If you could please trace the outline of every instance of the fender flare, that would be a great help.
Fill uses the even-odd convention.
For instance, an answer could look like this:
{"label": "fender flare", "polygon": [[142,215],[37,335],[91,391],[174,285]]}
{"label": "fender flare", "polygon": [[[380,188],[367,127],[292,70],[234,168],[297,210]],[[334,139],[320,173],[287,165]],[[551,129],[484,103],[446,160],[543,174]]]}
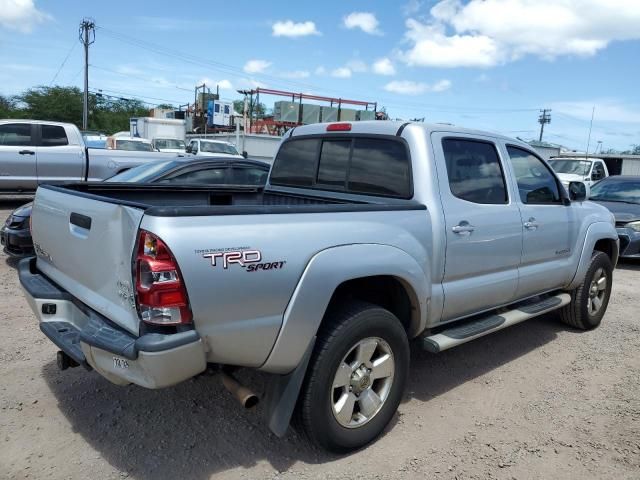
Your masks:
{"label": "fender flare", "polygon": [[413,257],[403,250],[389,245],[379,244],[353,244],[334,247],[321,251],[312,257],[305,269],[284,312],[282,326],[270,355],[260,369],[269,373],[286,374],[294,370],[303,358],[308,344],[317,332],[333,294],[338,286],[346,281],[371,276],[394,276],[410,291],[416,312],[410,330],[410,336],[414,336],[424,329],[427,317],[427,309],[431,295],[431,274],[427,266],[420,266]]}
{"label": "fender flare", "polygon": [[589,262],[596,243],[600,240],[613,240],[617,243],[617,248],[612,259],[611,258],[614,268],[617,262],[619,251],[619,238],[615,229],[609,222],[597,222],[591,224],[587,229],[583,246],[579,261],[577,270],[567,289],[572,290],[578,287],[583,280],[589,266]]}

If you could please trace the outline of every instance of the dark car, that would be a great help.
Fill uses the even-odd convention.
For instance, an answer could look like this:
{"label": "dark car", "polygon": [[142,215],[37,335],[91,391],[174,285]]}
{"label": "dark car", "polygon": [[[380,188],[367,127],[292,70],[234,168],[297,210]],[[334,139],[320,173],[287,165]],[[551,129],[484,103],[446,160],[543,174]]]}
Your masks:
{"label": "dark car", "polygon": [[[204,157],[197,159],[190,157],[177,157],[173,160],[144,164],[111,177],[105,182],[123,182],[204,185],[235,185],[263,187],[266,182],[270,166],[267,162],[247,159],[231,159],[227,157]],[[29,256],[34,254],[33,246],[29,226],[32,204],[28,203],[14,210],[8,218],[0,231],[0,238],[6,254],[17,257]]]}
{"label": "dark car", "polygon": [[620,241],[620,256],[630,258],[640,258],[640,176],[612,176],[600,181],[591,188],[590,200],[607,207],[615,215],[616,227]]}

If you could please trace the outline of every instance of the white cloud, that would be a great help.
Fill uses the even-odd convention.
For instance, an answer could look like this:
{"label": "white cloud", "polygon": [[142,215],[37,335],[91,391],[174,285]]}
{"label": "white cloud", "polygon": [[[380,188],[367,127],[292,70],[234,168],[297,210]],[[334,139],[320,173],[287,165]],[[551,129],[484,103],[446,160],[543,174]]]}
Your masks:
{"label": "white cloud", "polygon": [[307,78],[310,76],[310,72],[305,70],[298,70],[294,71],[280,73],[283,78],[296,79],[302,79]]}
{"label": "white cloud", "polygon": [[403,60],[410,65],[443,67],[490,67],[516,60],[529,54],[548,60],[567,55],[582,56],[593,56],[614,41],[640,39],[640,2],[636,0],[471,0],[465,3],[460,0],[441,0],[430,9],[431,18],[425,22],[412,18],[408,19],[406,37],[411,46],[402,56]]}
{"label": "white cloud", "polygon": [[349,78],[352,76],[352,72],[349,68],[345,67],[340,67],[333,70],[332,69],[331,76],[332,76],[336,78]]}
{"label": "white cloud", "polygon": [[15,30],[25,33],[29,33],[33,30],[34,26],[48,20],[53,19],[50,15],[37,9],[33,0],[0,0],[0,26],[8,29]]}
{"label": "white cloud", "polygon": [[297,37],[313,35],[322,35],[316,28],[314,21],[306,21],[297,23],[290,20],[285,21],[281,21],[275,22],[272,26],[272,35],[276,37]]}
{"label": "white cloud", "polygon": [[234,88],[232,84],[229,80],[225,79],[219,80],[217,81],[207,77],[199,79],[198,84],[200,85],[204,84],[214,92],[217,85],[220,89],[227,90],[233,90]]}
{"label": "white cloud", "polygon": [[396,70],[393,64],[389,58],[384,57],[379,59],[374,62],[372,66],[373,72],[379,75],[383,75],[392,76],[396,74]]}
{"label": "white cloud", "polygon": [[404,6],[403,4],[402,10],[404,15],[407,16],[413,15],[419,12],[419,11],[422,7],[423,2],[418,0],[409,0]]}
{"label": "white cloud", "polygon": [[378,29],[379,23],[375,15],[369,12],[353,12],[343,18],[343,23],[346,28],[351,29],[359,28],[366,33],[376,35],[380,35],[382,32]]}
{"label": "white cloud", "polygon": [[270,62],[265,60],[253,59],[246,62],[243,68],[244,72],[251,74],[262,73],[273,64]]}
{"label": "white cloud", "polygon": [[437,93],[445,91],[451,88],[452,84],[450,81],[445,79],[439,81],[434,84],[428,84],[426,83],[402,80],[392,81],[385,85],[384,89],[390,92],[405,95],[419,95],[432,92]]}

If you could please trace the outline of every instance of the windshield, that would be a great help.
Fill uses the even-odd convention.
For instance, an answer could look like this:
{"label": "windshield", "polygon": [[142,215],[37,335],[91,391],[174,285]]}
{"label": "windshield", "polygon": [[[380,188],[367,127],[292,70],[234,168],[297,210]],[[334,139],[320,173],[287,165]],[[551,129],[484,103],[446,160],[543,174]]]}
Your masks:
{"label": "windshield", "polygon": [[152,181],[164,172],[170,170],[180,163],[173,161],[164,161],[162,162],[156,162],[140,165],[118,174],[105,181],[110,182],[137,182],[142,183]]}
{"label": "windshield", "polygon": [[613,179],[609,179],[599,182],[591,187],[591,193],[590,198],[591,200],[627,202],[640,204],[640,180],[634,181],[622,181]]}
{"label": "windshield", "polygon": [[185,150],[185,142],[181,140],[173,139],[156,139],[154,142],[156,149],[176,149]]}
{"label": "windshield", "polygon": [[589,174],[591,168],[592,162],[587,160],[551,160],[549,163],[556,173],[574,174],[578,175],[585,176]]}
{"label": "windshield", "polygon": [[201,142],[201,152],[235,155],[239,155],[239,154],[235,147],[229,144],[224,143],[208,142]]}
{"label": "windshield", "polygon": [[149,143],[132,140],[117,139],[116,144],[116,149],[120,150],[135,151],[153,151],[152,145]]}

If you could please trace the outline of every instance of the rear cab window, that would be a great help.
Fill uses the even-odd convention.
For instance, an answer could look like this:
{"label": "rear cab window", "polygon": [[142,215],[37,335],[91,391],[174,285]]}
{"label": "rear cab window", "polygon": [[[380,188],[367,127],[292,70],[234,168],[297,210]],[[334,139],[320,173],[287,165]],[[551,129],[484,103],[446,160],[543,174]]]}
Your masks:
{"label": "rear cab window", "polygon": [[46,147],[61,146],[65,146],[69,144],[69,143],[64,127],[56,125],[47,125],[43,124],[41,127],[41,135],[40,146]]}
{"label": "rear cab window", "polygon": [[270,185],[298,187],[365,195],[394,197],[407,199],[413,196],[410,159],[407,146],[401,138],[382,136],[339,136],[334,135],[326,137],[293,138],[283,143],[279,150],[275,160],[270,179]]}

